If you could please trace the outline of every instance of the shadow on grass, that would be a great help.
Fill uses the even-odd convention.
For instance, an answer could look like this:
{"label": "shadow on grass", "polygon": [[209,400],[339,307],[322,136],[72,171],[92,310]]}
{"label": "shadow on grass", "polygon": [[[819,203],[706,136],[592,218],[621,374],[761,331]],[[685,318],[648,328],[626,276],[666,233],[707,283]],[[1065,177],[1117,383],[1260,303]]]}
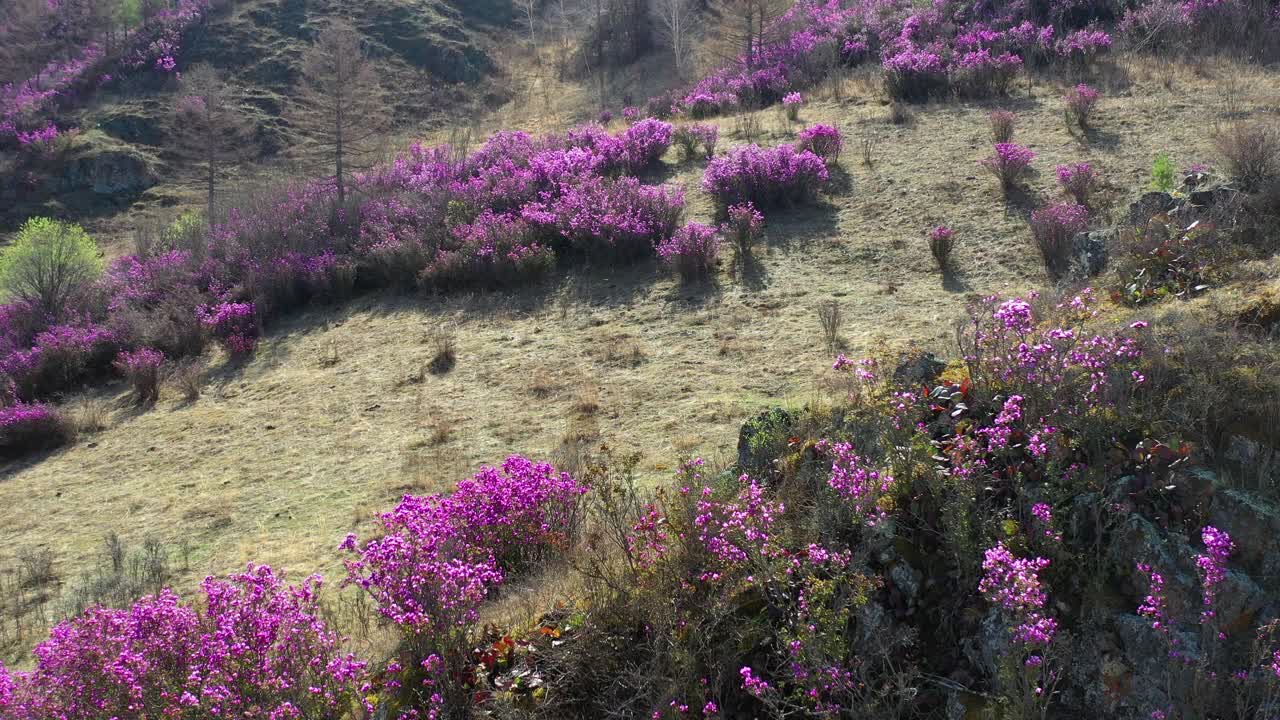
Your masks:
{"label": "shadow on grass", "polygon": [[718,302],[723,294],[723,288],[714,276],[703,278],[682,280],[674,286],[667,298],[668,302],[686,309],[699,309]]}
{"label": "shadow on grass", "polygon": [[966,293],[971,292],[973,288],[967,281],[962,273],[957,272],[953,266],[949,266],[942,271],[942,286],[945,291],[951,293]]}
{"label": "shadow on grass", "polygon": [[1079,143],[1087,147],[1094,147],[1104,149],[1112,149],[1120,147],[1122,139],[1119,134],[1097,127],[1091,126],[1082,130],[1077,127],[1071,129],[1071,133]]}
{"label": "shadow on grass", "polygon": [[759,261],[754,252],[748,251],[740,253],[735,253],[730,270],[730,275],[745,289],[750,292],[759,292],[769,288],[770,278],[767,268]]}
{"label": "shadow on grass", "polygon": [[1034,190],[1030,190],[1027,186],[1018,184],[1005,189],[1004,195],[1005,214],[1019,217],[1028,223],[1032,213],[1042,203],[1042,199]]}
{"label": "shadow on grass", "polygon": [[838,227],[838,207],[829,201],[824,199],[814,204],[766,211],[764,243],[771,248],[787,251],[794,245],[802,247],[811,241],[834,234]]}

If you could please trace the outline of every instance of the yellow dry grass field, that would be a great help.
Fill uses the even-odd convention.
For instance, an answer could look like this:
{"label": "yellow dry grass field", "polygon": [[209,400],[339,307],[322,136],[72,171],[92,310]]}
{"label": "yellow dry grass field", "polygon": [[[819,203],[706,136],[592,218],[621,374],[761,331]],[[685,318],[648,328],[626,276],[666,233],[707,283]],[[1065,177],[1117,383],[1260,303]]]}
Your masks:
{"label": "yellow dry grass field", "polygon": [[[302,572],[339,572],[338,542],[347,531],[371,529],[373,514],[391,507],[402,494],[441,491],[479,466],[518,452],[548,458],[574,437],[594,438],[643,455],[641,470],[648,478],[663,478],[681,454],[730,455],[742,420],[772,405],[804,403],[819,395],[829,361],[815,307],[835,299],[843,312],[842,346],[849,355],[885,354],[912,344],[947,351],[954,321],[971,296],[1027,290],[1046,282],[1026,227],[1030,198],[1005,199],[976,162],[990,153],[986,104],[944,103],[913,107],[911,121],[893,125],[888,107],[867,75],[855,73],[813,95],[794,125],[773,110],[721,120],[722,149],[754,134],[761,145],[789,141],[806,123],[836,124],[846,136],[846,150],[820,205],[769,214],[766,239],[743,268],[728,249],[713,284],[685,288],[654,263],[621,269],[571,268],[539,287],[520,292],[442,298],[372,295],[338,308],[317,308],[271,325],[256,357],[239,367],[213,356],[201,398],[188,404],[172,391],[153,409],[132,409],[122,386],[67,402],[71,412],[82,403],[107,403],[107,428],[49,456],[7,466],[0,480],[0,568],[13,563],[22,549],[49,548],[62,581],[73,578],[112,530],[133,543],[147,536],[192,544],[191,566],[180,586],[206,573],[233,570],[251,559]],[[1129,80],[1098,82],[1105,95],[1093,131],[1069,133],[1062,117],[1062,83],[1021,87],[1002,104],[1020,114],[1017,138],[1038,153],[1029,189],[1045,198],[1056,197],[1055,163],[1090,161],[1114,187],[1115,215],[1147,178],[1153,156],[1166,151],[1178,166],[1216,160],[1211,131],[1231,113],[1274,120],[1280,111],[1280,77],[1232,65],[1176,70],[1121,60]],[[944,280],[928,254],[923,233],[934,224],[949,224],[959,235],[954,277]],[[689,188],[690,219],[711,220],[712,206],[697,190],[703,164],[680,164],[674,149],[668,156],[666,178]],[[513,125],[536,126],[537,103],[524,97],[498,116]],[[428,368],[442,336],[456,341],[456,365],[442,374]],[[863,164],[863,140],[869,143],[872,165]]]}

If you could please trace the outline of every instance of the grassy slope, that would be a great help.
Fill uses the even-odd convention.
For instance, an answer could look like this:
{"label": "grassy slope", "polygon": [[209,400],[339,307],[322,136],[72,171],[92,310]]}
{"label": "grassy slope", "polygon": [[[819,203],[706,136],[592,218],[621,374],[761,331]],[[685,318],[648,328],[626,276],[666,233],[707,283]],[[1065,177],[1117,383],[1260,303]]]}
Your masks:
{"label": "grassy slope", "polygon": [[[511,451],[547,456],[567,433],[597,433],[610,444],[643,452],[642,472],[658,478],[681,452],[729,455],[741,420],[769,405],[803,403],[819,396],[828,363],[813,306],[832,297],[843,303],[847,352],[880,354],[912,343],[947,351],[953,321],[970,295],[1027,290],[1045,281],[1029,242],[1022,207],[1006,203],[975,162],[987,153],[986,106],[949,103],[919,108],[913,124],[894,127],[868,81],[851,75],[840,98],[824,97],[805,108],[801,122],[834,122],[848,135],[843,178],[819,207],[772,215],[755,271],[730,277],[726,260],[712,289],[683,289],[653,264],[621,270],[576,270],[552,283],[520,293],[445,299],[368,297],[342,309],[317,309],[273,326],[256,357],[242,368],[215,363],[203,398],[189,406],[172,397],[146,413],[130,409],[122,387],[98,396],[112,406],[110,428],[44,460],[8,468],[0,484],[0,507],[11,508],[0,525],[0,568],[25,547],[51,547],[60,577],[70,578],[112,529],[135,541],[149,534],[170,542],[185,538],[195,547],[189,578],[235,568],[250,559],[283,565],[295,572],[337,569],[336,543],[347,530],[369,528],[373,513],[389,508],[402,493],[441,490],[483,462],[495,462]],[[1089,159],[1121,192],[1117,212],[1145,179],[1153,154],[1167,150],[1178,164],[1214,159],[1210,129],[1223,102],[1216,73],[1248,72],[1243,108],[1260,118],[1280,108],[1280,76],[1239,68],[1166,76],[1135,64],[1130,83],[1108,88],[1094,132],[1082,141],[1063,127],[1057,89],[1042,85],[1009,101],[1020,113],[1019,138],[1039,154],[1031,187],[1046,197],[1055,194],[1054,163]],[[957,278],[944,283],[924,248],[923,229],[941,221],[958,229]],[[444,377],[421,372],[432,355],[429,331],[450,327],[459,341],[458,365]],[[758,116],[768,143],[784,142],[795,131],[770,110]],[[857,145],[863,131],[879,136],[874,167],[862,166]],[[695,189],[702,166],[676,166],[671,153],[670,179]],[[710,219],[707,198],[691,191],[692,217]],[[725,119],[722,145],[734,143],[735,119]],[[515,107],[534,106],[530,98],[516,98]]]}

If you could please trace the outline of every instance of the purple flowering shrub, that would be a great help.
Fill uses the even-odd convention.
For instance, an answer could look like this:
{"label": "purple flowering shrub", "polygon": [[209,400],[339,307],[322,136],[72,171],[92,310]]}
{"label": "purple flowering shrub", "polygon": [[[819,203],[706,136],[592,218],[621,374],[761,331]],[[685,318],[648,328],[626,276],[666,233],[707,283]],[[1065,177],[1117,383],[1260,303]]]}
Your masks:
{"label": "purple flowering shrub", "polygon": [[839,155],[843,146],[843,140],[840,131],[832,126],[818,124],[806,128],[799,133],[795,147],[798,152],[811,152],[821,158],[829,165],[839,163]]}
{"label": "purple flowering shrub", "polygon": [[650,117],[637,122],[626,129],[621,137],[627,170],[631,174],[640,173],[656,164],[670,147],[673,137],[673,125]]}
{"label": "purple flowering shrub", "polygon": [[1032,160],[1036,157],[1034,152],[1020,145],[1013,143],[997,143],[994,147],[994,156],[981,160],[979,164],[1000,180],[1002,187],[1006,192],[1016,186],[1017,182],[1030,170]]}
{"label": "purple flowering shrub", "polygon": [[328,628],[319,611],[320,578],[311,576],[300,585],[288,585],[268,567],[250,565],[246,572],[223,579],[208,578],[203,582],[204,601],[200,611],[184,604],[169,590],[143,598],[124,610],[97,606],[53,628],[48,640],[35,647],[35,670],[13,674],[10,707],[19,718],[68,717],[105,720],[123,717],[210,717],[278,718],[339,717],[362,706],[361,688],[366,664],[341,648],[346,641]]}
{"label": "purple flowering shrub", "polygon": [[794,122],[798,120],[800,108],[805,103],[802,94],[798,92],[791,92],[784,96],[782,101],[786,116],[789,121]]}
{"label": "purple flowering shrub", "polygon": [[1029,559],[1016,557],[1002,542],[985,551],[982,567],[984,573],[978,585],[979,592],[998,609],[1011,635],[1007,657],[1013,666],[1009,670],[1015,689],[1011,694],[1022,707],[1024,717],[1043,716],[1054,697],[1054,688],[1062,678],[1060,670],[1047,658],[1058,629],[1058,622],[1049,615],[1046,607],[1048,598],[1039,575],[1052,563],[1042,556]]}
{"label": "purple flowering shrub", "polygon": [[1076,164],[1057,165],[1056,174],[1059,183],[1065,193],[1074,199],[1075,203],[1081,206],[1088,207],[1090,199],[1100,182],[1099,174],[1088,163],[1074,163]]}
{"label": "purple flowering shrub", "polygon": [[1068,34],[1057,41],[1057,55],[1076,67],[1087,67],[1093,64],[1098,57],[1109,51],[1112,41],[1110,35],[1104,31],[1094,28],[1085,28]]}
{"label": "purple flowering shrub", "polygon": [[521,209],[521,218],[537,231],[553,247],[592,257],[621,261],[637,258],[653,252],[655,247],[675,232],[683,215],[684,203],[683,191],[675,187],[642,185],[636,178],[625,177],[614,180],[592,177],[563,190],[560,195],[544,194],[543,198],[529,203]]}
{"label": "purple flowering shrub", "polygon": [[[1199,533],[1205,550],[1194,557],[1195,567],[1199,580],[1201,600],[1198,612],[1175,605],[1161,568],[1142,561],[1136,564],[1137,573],[1146,579],[1147,593],[1137,608],[1137,614],[1146,619],[1164,647],[1168,658],[1161,665],[1168,704],[1148,709],[1153,717],[1185,717],[1208,716],[1237,708],[1268,708],[1280,694],[1280,648],[1277,644],[1277,621],[1263,624],[1251,617],[1226,616],[1234,601],[1225,595],[1234,589],[1229,563],[1238,548],[1229,533],[1207,524]],[[1252,655],[1244,665],[1231,651],[1234,635],[1250,625],[1256,625]]]}
{"label": "purple flowering shrub", "polygon": [[114,367],[133,387],[135,399],[140,405],[155,402],[159,396],[160,371],[165,361],[164,353],[152,348],[141,348],[134,351],[122,351],[114,360]]}
{"label": "purple flowering shrub", "polygon": [[906,49],[894,54],[885,56],[882,63],[886,93],[892,98],[915,101],[926,99],[941,92],[947,86],[947,73],[945,64],[938,54],[924,50]]}
{"label": "purple flowering shrub", "polygon": [[1059,276],[1067,271],[1074,239],[1076,235],[1087,230],[1089,217],[1088,209],[1083,205],[1075,203],[1056,203],[1034,210],[1031,216],[1030,223],[1033,238],[1047,271],[1054,276]]}
{"label": "purple flowering shrub", "polygon": [[211,334],[221,342],[225,350],[234,357],[241,357],[251,354],[256,346],[258,333],[255,309],[253,303],[235,302],[225,302],[210,306],[201,307],[198,312],[202,323],[206,326]]}
{"label": "purple flowering shrub", "polygon": [[930,230],[927,234],[930,251],[940,269],[947,269],[950,262],[950,256],[956,242],[954,230],[946,226],[939,226]]}
{"label": "purple flowering shrub", "polygon": [[481,606],[506,579],[573,545],[579,529],[581,497],[588,489],[566,473],[557,472],[549,465],[513,455],[499,468],[485,467],[470,479],[459,482],[453,495],[406,496],[395,509],[381,516],[384,534],[360,547],[354,534],[347,536],[341,547],[357,557],[346,562],[348,580],[372,595],[380,613],[401,628],[426,676],[427,694],[437,696],[425,704],[461,710],[473,703],[473,693],[468,689],[475,666],[471,660],[472,634]]}
{"label": "purple flowering shrub", "polygon": [[954,61],[950,82],[959,93],[971,97],[984,97],[990,95],[1005,95],[1023,67],[1022,58],[1009,52],[994,54],[987,47],[961,53]]}
{"label": "purple flowering shrub", "polygon": [[487,210],[470,223],[455,226],[454,232],[460,242],[456,249],[441,249],[419,274],[419,284],[425,288],[444,290],[476,286],[504,287],[536,281],[551,270],[555,262],[554,252],[532,240],[533,230],[524,220],[508,215],[497,215]]}
{"label": "purple flowering shrub", "polygon": [[70,425],[54,408],[43,404],[27,404],[20,401],[0,408],[0,455],[14,457],[59,446],[71,440],[72,433]]}
{"label": "purple flowering shrub", "polygon": [[657,248],[658,255],[686,281],[704,278],[712,273],[718,260],[721,238],[716,229],[696,222],[691,222],[678,230],[669,238],[660,243]]}
{"label": "purple flowering shrub", "polygon": [[1066,117],[1069,124],[1077,126],[1082,129],[1087,129],[1095,107],[1101,96],[1098,91],[1085,84],[1078,84],[1067,92],[1063,99]]}
{"label": "purple flowering shrub", "polygon": [[823,160],[809,151],[800,152],[788,144],[766,149],[752,145],[735,149],[725,156],[711,161],[704,174],[702,187],[725,207],[751,201],[757,208],[784,207],[811,201],[830,176]]}
{"label": "purple flowering shrub", "polygon": [[728,238],[740,254],[749,253],[751,248],[763,235],[764,217],[750,201],[740,204],[727,207],[727,221],[720,226],[721,235]]}
{"label": "purple flowering shrub", "polygon": [[0,358],[0,373],[12,386],[16,397],[29,400],[47,396],[69,385],[107,368],[117,348],[117,336],[112,330],[90,322],[84,324],[52,325],[36,334],[28,347],[14,346],[7,356]]}

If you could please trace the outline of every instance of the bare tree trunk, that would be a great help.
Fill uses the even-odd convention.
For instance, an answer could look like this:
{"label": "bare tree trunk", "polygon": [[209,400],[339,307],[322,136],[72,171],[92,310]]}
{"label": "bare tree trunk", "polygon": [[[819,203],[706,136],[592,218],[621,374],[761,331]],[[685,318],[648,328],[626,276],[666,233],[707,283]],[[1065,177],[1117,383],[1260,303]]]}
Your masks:
{"label": "bare tree trunk", "polygon": [[597,67],[600,108],[602,112],[606,109],[605,78],[604,47],[604,0],[595,0],[596,16],[596,63]]}
{"label": "bare tree trunk", "polygon": [[335,152],[336,186],[339,204],[345,204],[344,163],[344,122],[342,105],[339,103],[336,115],[335,128]]}

